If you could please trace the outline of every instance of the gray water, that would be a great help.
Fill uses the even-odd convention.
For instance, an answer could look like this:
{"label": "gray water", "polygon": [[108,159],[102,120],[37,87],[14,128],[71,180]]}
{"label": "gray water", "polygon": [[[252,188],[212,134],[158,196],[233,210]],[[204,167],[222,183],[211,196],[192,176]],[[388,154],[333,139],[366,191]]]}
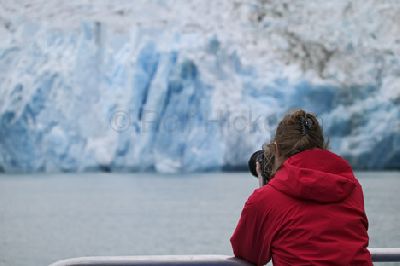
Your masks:
{"label": "gray water", "polygon": [[[245,201],[258,184],[255,179],[244,173],[236,174],[217,174],[175,175],[138,174],[58,174],[36,175],[0,175],[0,265],[46,265],[57,260],[72,257],[104,255],[210,254],[232,254],[229,239],[234,229]],[[400,247],[400,172],[380,173],[357,173],[364,190],[366,209],[370,224],[370,247]]]}

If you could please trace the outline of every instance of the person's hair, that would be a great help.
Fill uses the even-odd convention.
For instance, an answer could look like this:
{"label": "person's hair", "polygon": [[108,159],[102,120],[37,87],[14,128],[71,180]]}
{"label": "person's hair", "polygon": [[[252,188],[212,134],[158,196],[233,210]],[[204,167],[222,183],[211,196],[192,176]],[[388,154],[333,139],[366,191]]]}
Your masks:
{"label": "person's hair", "polygon": [[308,113],[300,109],[301,110],[296,110],[286,115],[278,125],[276,131],[275,138],[274,140],[278,149],[280,159],[285,160],[291,156],[305,150],[316,148],[324,149],[328,149],[328,143],[324,141],[323,130],[314,114]]}

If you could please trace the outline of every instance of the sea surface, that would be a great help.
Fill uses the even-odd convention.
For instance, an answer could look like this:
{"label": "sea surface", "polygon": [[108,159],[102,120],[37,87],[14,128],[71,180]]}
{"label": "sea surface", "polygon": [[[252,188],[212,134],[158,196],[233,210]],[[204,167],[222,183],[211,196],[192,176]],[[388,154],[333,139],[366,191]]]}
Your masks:
{"label": "sea surface", "polygon": [[[68,174],[0,175],[0,265],[14,266],[47,265],[57,260],[74,257],[104,255],[151,255],[174,254],[232,254],[229,239],[234,229],[245,201],[257,185],[257,180],[246,173],[223,173],[176,175],[146,174]],[[369,218],[370,247],[400,247],[400,172],[358,172],[357,175],[364,189],[366,211]],[[381,263],[377,265],[397,265]]]}

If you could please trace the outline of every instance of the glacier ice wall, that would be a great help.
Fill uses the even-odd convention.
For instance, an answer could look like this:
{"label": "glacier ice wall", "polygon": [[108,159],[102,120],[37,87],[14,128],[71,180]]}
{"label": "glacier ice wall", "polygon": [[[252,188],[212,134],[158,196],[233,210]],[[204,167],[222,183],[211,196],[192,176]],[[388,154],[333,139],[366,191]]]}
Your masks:
{"label": "glacier ice wall", "polygon": [[250,154],[268,140],[279,119],[290,109],[303,108],[318,114],[333,151],[345,156],[355,167],[373,169],[400,168],[400,37],[400,4],[390,0],[338,1],[231,1],[227,0],[207,1],[100,1],[93,3],[86,1],[19,1],[3,0],[0,9],[0,171],[9,172],[56,171],[128,171],[188,172],[236,169],[245,166]]}

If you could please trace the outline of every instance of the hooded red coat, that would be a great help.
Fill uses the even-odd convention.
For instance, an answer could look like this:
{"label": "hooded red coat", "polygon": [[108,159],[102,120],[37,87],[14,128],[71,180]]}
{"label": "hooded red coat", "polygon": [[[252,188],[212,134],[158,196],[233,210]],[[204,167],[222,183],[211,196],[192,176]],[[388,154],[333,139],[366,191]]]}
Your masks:
{"label": "hooded red coat", "polygon": [[247,201],[242,211],[240,220],[230,240],[235,256],[258,265],[264,265],[272,259],[274,266],[285,265],[372,265],[371,256],[367,248],[369,239],[367,234],[368,222],[364,209],[364,202],[362,188],[355,177],[349,164],[342,158],[326,150],[314,149],[301,152],[287,159],[268,184],[254,191]]}

